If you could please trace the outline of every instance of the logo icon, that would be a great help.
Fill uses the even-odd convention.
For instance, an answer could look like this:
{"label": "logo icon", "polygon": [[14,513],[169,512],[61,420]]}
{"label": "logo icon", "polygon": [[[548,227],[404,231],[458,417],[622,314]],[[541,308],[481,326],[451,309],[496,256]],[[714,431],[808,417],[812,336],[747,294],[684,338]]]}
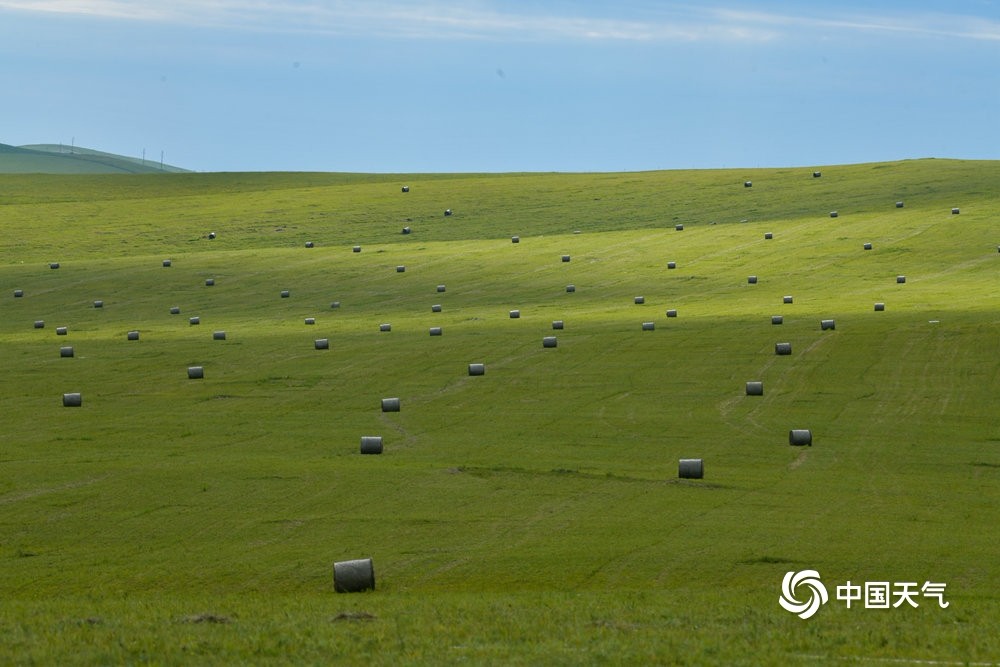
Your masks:
{"label": "logo icon", "polygon": [[[828,592],[821,580],[818,572],[814,570],[805,570],[798,572],[788,571],[782,580],[782,594],[779,600],[780,605],[786,610],[797,615],[804,620],[810,618],[819,610],[820,606],[828,602]],[[809,598],[801,602],[796,595],[796,590],[801,586],[809,588]]]}

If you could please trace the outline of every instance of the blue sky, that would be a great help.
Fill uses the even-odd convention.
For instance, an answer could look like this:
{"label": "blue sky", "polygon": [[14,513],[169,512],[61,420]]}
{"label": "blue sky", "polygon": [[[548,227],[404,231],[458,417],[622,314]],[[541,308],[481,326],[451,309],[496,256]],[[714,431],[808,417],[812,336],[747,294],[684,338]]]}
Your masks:
{"label": "blue sky", "polygon": [[689,168],[819,165],[927,157],[1000,159],[1000,7],[992,1],[855,2],[817,3],[783,1],[727,2],[430,0],[0,0],[0,144],[68,143],[158,160],[201,171],[299,170],[393,172],[608,171]]}

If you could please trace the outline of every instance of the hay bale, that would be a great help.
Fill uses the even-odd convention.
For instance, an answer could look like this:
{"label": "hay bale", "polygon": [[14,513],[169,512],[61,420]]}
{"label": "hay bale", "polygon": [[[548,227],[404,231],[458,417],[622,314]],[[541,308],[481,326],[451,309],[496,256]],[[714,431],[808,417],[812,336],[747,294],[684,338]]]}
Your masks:
{"label": "hay bale", "polygon": [[451,209],[446,209],[444,212],[444,216],[448,217],[449,216],[453,215],[453,213]]}
{"label": "hay bale", "polygon": [[575,285],[571,284],[566,286],[566,292],[569,293],[575,293],[576,289]]}
{"label": "hay bale", "polygon": [[432,312],[437,313],[442,312],[442,305],[440,304],[433,304],[431,308]]}
{"label": "hay bale", "polygon": [[837,218],[839,215],[840,214],[836,211],[831,211],[829,214],[830,218]]}
{"label": "hay bale", "polygon": [[44,328],[45,325],[44,320],[36,320],[34,323],[34,328],[36,329],[40,329]]}
{"label": "hay bale", "polygon": [[140,336],[140,332],[136,330],[132,330],[127,332],[127,340],[132,341],[139,340]]}
{"label": "hay bale", "polygon": [[898,275],[896,278],[896,283],[899,284],[903,284],[907,281],[905,275]]}
{"label": "hay bale", "polygon": [[747,280],[748,284],[757,284],[759,278],[755,275],[750,275]]}
{"label": "hay bale", "polygon": [[204,379],[204,370],[202,366],[192,366],[187,368],[187,374],[189,379]]}
{"label": "hay bale", "polygon": [[871,242],[867,242],[863,244],[863,249],[866,250],[872,250],[873,247]]}
{"label": "hay bale", "polygon": [[956,215],[960,213],[960,209],[956,207],[951,209],[951,213],[954,215]]}
{"label": "hay bale", "polygon": [[677,310],[675,309],[668,309],[666,312],[666,316],[669,318],[676,318],[677,316]]}
{"label": "hay bale", "polygon": [[744,182],[744,186],[745,188],[749,188],[752,187],[752,181],[748,181],[750,180]]}
{"label": "hay bale", "polygon": [[336,309],[340,308],[341,304],[339,301],[335,301],[331,303],[331,309]]}
{"label": "hay bale", "polygon": [[771,324],[774,325],[779,325],[783,324],[783,316],[779,315],[772,315],[771,318]]}
{"label": "hay bale", "polygon": [[192,326],[196,325],[200,325],[200,317],[196,316],[189,318],[189,325]]}
{"label": "hay bale", "polygon": [[519,319],[520,317],[520,311],[515,309],[516,310],[510,310],[509,313],[509,318],[512,319]]}
{"label": "hay bale", "polygon": [[485,373],[485,364],[481,363],[470,363],[468,366],[468,376],[483,376]]}
{"label": "hay bale", "polygon": [[74,348],[71,346],[64,346],[60,348],[60,358],[74,358]]}
{"label": "hay bale", "polygon": [[400,232],[404,235],[410,235],[412,231],[410,226],[404,226]]}
{"label": "hay bale", "polygon": [[401,192],[404,193],[408,193],[410,189],[409,186],[404,185],[403,187],[402,185]]}
{"label": "hay bale", "polygon": [[62,398],[64,407],[82,407],[82,397],[81,393],[65,393]]}
{"label": "hay bale", "polygon": [[379,331],[382,332],[391,332],[392,327],[391,323],[381,323],[379,326]]}
{"label": "hay bale", "polygon": [[902,201],[898,201],[895,203],[895,207],[898,208],[903,208],[904,206],[904,202]]}
{"label": "hay bale", "polygon": [[171,315],[177,315],[181,312],[179,307],[174,306],[170,308],[170,311],[169,311]]}
{"label": "hay bale", "polygon": [[56,330],[56,335],[67,335],[68,331],[68,329],[65,325],[61,327],[57,327]]}
{"label": "hay bale", "polygon": [[765,232],[764,236],[765,240],[769,240],[773,239],[773,233],[771,232]]}
{"label": "hay bale", "polygon": [[22,289],[15,289],[13,293],[14,298],[22,298],[24,294]]}
{"label": "hay bale", "polygon": [[874,311],[879,312],[881,312],[885,310],[885,306],[884,302],[876,302],[874,305]]}
{"label": "hay bale", "polygon": [[288,290],[282,290],[280,293],[280,298],[289,298],[290,296],[290,291]]}
{"label": "hay bale", "polygon": [[93,302],[93,306],[96,310],[97,309],[103,308],[104,304],[103,300],[96,300]]}
{"label": "hay bale", "polygon": [[315,325],[316,321],[314,317],[308,317],[304,319],[304,324],[307,325]]}
{"label": "hay bale", "polygon": [[515,236],[517,235],[511,237],[511,241],[513,244],[517,244],[521,241],[520,240],[519,236]]}
{"label": "hay bale", "polygon": [[554,336],[547,336],[543,338],[543,348],[557,348],[557,338]]}
{"label": "hay bale", "polygon": [[671,269],[676,269],[676,265],[677,266],[675,261],[669,261],[667,264],[667,268],[673,270]]}
{"label": "hay bale", "polygon": [[361,436],[360,441],[360,453],[363,455],[378,455],[383,453],[383,438],[380,436]]}
{"label": "hay bale", "polygon": [[210,232],[208,235],[208,239],[210,240],[214,240],[216,237],[216,233],[214,232]]}
{"label": "hay bale", "polygon": [[381,412],[400,412],[401,405],[399,397],[381,398]]}
{"label": "hay bale", "polygon": [[172,266],[172,261],[169,259],[164,259],[162,262],[162,267],[168,268]]}
{"label": "hay bale", "polygon": [[305,242],[305,248],[309,249],[310,248],[314,248],[314,242],[310,241],[306,241],[308,242]]}
{"label": "hay bale", "polygon": [[314,349],[319,350],[329,350],[329,339],[324,338],[322,339],[318,339],[314,340]]}
{"label": "hay bale", "polygon": [[793,429],[789,431],[789,444],[795,446],[812,446],[812,434],[810,430],[806,429]]}
{"label": "hay bale", "polygon": [[821,177],[821,172],[817,171],[814,171],[813,174],[813,178],[817,178]]}
{"label": "hay bale", "polygon": [[440,327],[431,327],[429,330],[429,335],[432,336],[442,336],[442,328]]}
{"label": "hay bale", "polygon": [[644,297],[642,296],[638,296],[634,297],[634,304],[639,305],[641,305],[645,303]]}
{"label": "hay bale", "polygon": [[362,249],[363,248],[359,245],[355,245],[354,247],[353,245],[352,251],[355,253],[360,253]]}
{"label": "hay bale", "polygon": [[643,322],[640,328],[644,331],[651,331],[655,330],[655,323],[653,322]]}
{"label": "hay bale", "polygon": [[821,330],[835,330],[835,320],[831,319],[821,319]]}
{"label": "hay bale", "polygon": [[570,262],[571,260],[571,256],[569,255],[562,255],[561,260],[563,262]]}
{"label": "hay bale", "polygon": [[50,269],[54,270],[60,268],[60,264],[57,262],[53,262],[49,264]]}
{"label": "hay bale", "polygon": [[446,285],[442,284],[438,285],[436,289],[437,293],[442,293],[446,292]]}
{"label": "hay bale", "polygon": [[684,229],[684,225],[682,224],[676,224],[675,227],[675,231],[683,231]]}
{"label": "hay bale", "polygon": [[564,321],[560,320],[557,320],[552,322],[552,329],[555,330],[560,330],[564,329]]}
{"label": "hay bale", "polygon": [[209,278],[205,280],[205,286],[213,286],[215,285],[215,281],[213,278]]}
{"label": "hay bale", "polygon": [[791,355],[792,350],[790,342],[780,342],[775,344],[775,354],[781,356]]}
{"label": "hay bale", "polygon": [[793,296],[789,295],[787,295],[783,297],[783,303],[786,304],[792,304],[793,302]]}
{"label": "hay bale", "polygon": [[405,272],[406,268],[402,265],[398,265],[397,267],[396,265],[396,271],[397,273],[401,273]]}
{"label": "hay bale", "polygon": [[226,331],[213,331],[213,340],[226,340],[227,336]]}
{"label": "hay bale", "polygon": [[684,479],[702,479],[704,470],[703,459],[679,459],[678,477]]}
{"label": "hay bale", "polygon": [[337,593],[352,593],[375,589],[375,579],[372,558],[334,562],[334,588]]}
{"label": "hay bale", "polygon": [[763,383],[762,381],[747,381],[745,387],[745,392],[747,396],[761,396],[764,394]]}

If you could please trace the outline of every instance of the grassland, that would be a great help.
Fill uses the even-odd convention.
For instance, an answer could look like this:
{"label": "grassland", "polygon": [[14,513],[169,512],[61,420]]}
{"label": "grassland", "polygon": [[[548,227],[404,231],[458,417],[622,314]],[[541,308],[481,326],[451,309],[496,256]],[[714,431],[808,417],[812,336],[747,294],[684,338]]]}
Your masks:
{"label": "grassland", "polygon": [[188,170],[155,161],[118,155],[81,147],[47,144],[16,146],[0,144],[0,174],[133,174],[180,173]]}
{"label": "grassland", "polygon": [[[0,420],[0,662],[18,664],[877,664],[881,661],[1000,662],[1000,565],[997,558],[1000,491],[1000,227],[1000,162],[922,161],[803,169],[583,174],[425,175],[305,174],[188,174],[145,176],[0,176]],[[919,608],[865,609],[834,600],[834,587],[847,581],[947,582],[947,610],[922,597]],[[785,572],[816,568],[830,589],[831,601],[806,622],[777,605]],[[353,595],[333,593],[332,562],[368,556],[376,563],[377,591]],[[677,460],[704,458],[704,480],[677,480]],[[383,456],[358,455],[361,435],[383,435]],[[812,429],[813,448],[789,447],[790,428]],[[82,392],[83,408],[62,408],[64,392]],[[380,398],[401,397],[400,413],[381,413]],[[743,395],[748,380],[764,381],[764,397]],[[792,342],[792,356],[773,354],[778,341]],[[468,377],[471,362],[486,363],[485,376]],[[187,379],[190,365],[204,366],[204,380]],[[542,337],[556,334],[558,348],[543,349]],[[330,350],[314,350],[316,338],[330,338]]]}

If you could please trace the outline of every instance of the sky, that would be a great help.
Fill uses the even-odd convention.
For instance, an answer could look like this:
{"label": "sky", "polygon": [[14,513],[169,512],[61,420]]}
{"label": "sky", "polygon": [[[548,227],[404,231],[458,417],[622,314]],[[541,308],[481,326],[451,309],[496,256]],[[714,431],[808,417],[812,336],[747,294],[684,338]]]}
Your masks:
{"label": "sky", "polygon": [[1000,5],[987,0],[794,2],[790,0],[667,2],[647,0],[0,0],[0,144],[64,143],[157,160],[198,171],[457,172],[637,171],[659,169],[809,166],[929,157],[1000,159]]}

